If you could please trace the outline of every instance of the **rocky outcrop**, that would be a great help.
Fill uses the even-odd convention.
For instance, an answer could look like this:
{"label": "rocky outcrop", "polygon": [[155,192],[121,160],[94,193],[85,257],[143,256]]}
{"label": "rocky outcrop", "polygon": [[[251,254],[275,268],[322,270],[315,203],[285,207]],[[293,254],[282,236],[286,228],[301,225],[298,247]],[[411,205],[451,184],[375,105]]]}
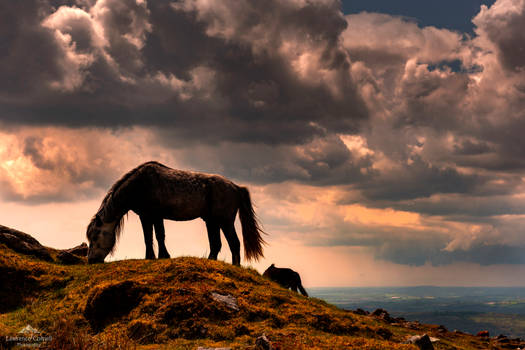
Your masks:
{"label": "rocky outcrop", "polygon": [[36,239],[29,235],[20,231],[13,229],[0,225],[0,243],[4,244],[9,248],[19,253],[30,255],[34,256],[43,260],[49,261],[53,261],[48,249],[41,245]]}
{"label": "rocky outcrop", "polygon": [[57,258],[61,263],[70,265],[73,264],[80,264],[85,262],[85,257],[87,256],[88,248],[87,244],[84,242],[78,246],[68,249],[62,250],[57,254]]}

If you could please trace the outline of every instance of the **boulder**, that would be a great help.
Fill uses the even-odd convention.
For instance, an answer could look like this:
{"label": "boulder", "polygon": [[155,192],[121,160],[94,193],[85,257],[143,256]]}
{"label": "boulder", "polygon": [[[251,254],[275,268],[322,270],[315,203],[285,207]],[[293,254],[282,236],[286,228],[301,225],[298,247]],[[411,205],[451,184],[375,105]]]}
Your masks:
{"label": "boulder", "polygon": [[223,295],[212,291],[211,296],[214,300],[223,304],[230,309],[234,310],[235,311],[239,311],[239,306],[238,306],[236,298],[229,294]]}
{"label": "boulder", "polygon": [[36,240],[36,239],[29,235],[20,231],[16,230],[0,225],[0,243],[4,244],[9,248],[19,253],[30,255],[34,256],[43,260],[49,261],[53,261],[52,257],[50,256],[49,251]]}
{"label": "boulder", "polygon": [[419,335],[413,336],[408,339],[406,343],[416,345],[421,350],[434,350],[430,337],[426,334],[422,335]]}

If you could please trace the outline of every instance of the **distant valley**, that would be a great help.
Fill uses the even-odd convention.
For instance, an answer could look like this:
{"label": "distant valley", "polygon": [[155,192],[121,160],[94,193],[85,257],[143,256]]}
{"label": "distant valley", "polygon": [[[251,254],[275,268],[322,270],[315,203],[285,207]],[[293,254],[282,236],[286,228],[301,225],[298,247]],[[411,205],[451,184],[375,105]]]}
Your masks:
{"label": "distant valley", "polygon": [[370,288],[308,288],[310,294],[345,309],[355,309],[359,308],[370,311],[380,308],[386,309],[394,316],[430,324],[441,324],[452,330],[458,330],[474,334],[482,330],[488,330],[491,335],[505,334],[511,337],[525,338],[525,288],[519,287],[441,287],[424,286],[420,287],[392,287]]}

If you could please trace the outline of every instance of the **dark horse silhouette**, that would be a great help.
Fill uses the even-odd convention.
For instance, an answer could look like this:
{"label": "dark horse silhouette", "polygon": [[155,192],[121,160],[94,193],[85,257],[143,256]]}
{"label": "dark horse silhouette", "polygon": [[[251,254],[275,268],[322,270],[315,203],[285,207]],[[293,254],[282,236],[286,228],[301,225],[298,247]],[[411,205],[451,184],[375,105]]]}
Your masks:
{"label": "dark horse silhouette", "polygon": [[220,229],[222,229],[232,253],[232,263],[240,266],[240,243],[234,227],[235,218],[238,210],[241,223],[246,260],[263,258],[263,244],[262,231],[256,218],[247,188],[239,186],[221,176],[172,169],[157,162],[147,162],[128,172],[113,185],[103,200],[99,209],[87,227],[87,237],[89,241],[88,263],[103,262],[105,258],[113,249],[123,227],[123,217],[130,209],[139,216],[143,228],[146,247],[146,259],[156,259],[153,247],[153,226],[158,244],[159,258],[169,258],[170,256],[165,246],[165,232],[163,219],[182,221],[202,218],[206,224],[210,246],[209,259],[216,259],[221,248]]}
{"label": "dark horse silhouette", "polygon": [[306,290],[302,287],[301,279],[299,274],[293,270],[288,268],[277,268],[273,263],[262,275],[276,282],[285,288],[289,288],[296,292],[300,291],[303,295],[308,297]]}

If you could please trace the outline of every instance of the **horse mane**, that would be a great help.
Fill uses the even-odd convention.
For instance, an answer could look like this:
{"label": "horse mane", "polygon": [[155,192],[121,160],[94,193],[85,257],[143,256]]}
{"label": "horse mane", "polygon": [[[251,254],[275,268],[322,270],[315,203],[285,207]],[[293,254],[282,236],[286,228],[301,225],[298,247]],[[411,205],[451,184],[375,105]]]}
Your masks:
{"label": "horse mane", "polygon": [[[160,163],[154,161],[150,161],[142,164],[131,170],[125,174],[119,179],[115,182],[107,193],[102,202],[98,210],[92,219],[89,225],[91,226],[94,222],[97,216],[104,218],[108,212],[113,212],[115,208],[114,196],[118,191],[123,184],[128,180],[142,168],[147,165],[153,164],[158,165],[166,167]],[[118,240],[123,229],[124,224],[124,220],[126,215],[123,215],[119,218],[117,218],[117,222],[115,227],[114,232],[116,236],[116,241]]]}

